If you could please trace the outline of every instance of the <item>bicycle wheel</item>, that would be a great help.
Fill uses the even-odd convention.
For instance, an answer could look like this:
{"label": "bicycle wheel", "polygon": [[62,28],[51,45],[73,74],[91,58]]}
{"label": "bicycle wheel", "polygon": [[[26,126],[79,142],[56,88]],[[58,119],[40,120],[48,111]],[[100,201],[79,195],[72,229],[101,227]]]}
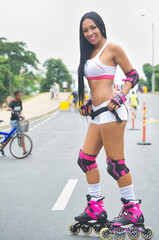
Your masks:
{"label": "bicycle wheel", "polygon": [[[31,139],[28,135],[24,134],[20,134],[19,136],[17,133],[17,135],[13,137],[11,141],[9,146],[10,152],[12,155],[14,157],[18,159],[23,159],[27,157],[31,152],[33,147],[33,144]],[[23,147],[25,143],[26,154],[24,154],[24,152]]]}

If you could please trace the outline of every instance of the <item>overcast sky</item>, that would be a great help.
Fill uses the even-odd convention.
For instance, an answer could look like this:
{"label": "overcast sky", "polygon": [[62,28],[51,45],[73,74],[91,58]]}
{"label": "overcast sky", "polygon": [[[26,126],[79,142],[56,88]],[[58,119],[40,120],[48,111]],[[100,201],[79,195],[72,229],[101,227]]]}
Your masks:
{"label": "overcast sky", "polygon": [[[96,11],[101,15],[105,23],[107,32],[108,40],[119,44],[124,49],[128,56],[134,67],[138,69],[139,73],[142,74],[141,69],[142,64],[147,62],[152,63],[152,21],[155,25],[155,64],[159,64],[159,0],[0,0],[0,36],[6,38],[11,41],[23,41],[27,43],[28,49],[35,52],[41,63],[50,57],[57,58],[61,58],[66,65],[71,70],[76,70],[79,62],[79,23],[82,15],[89,11]],[[119,70],[116,79],[122,74]],[[141,14],[145,14],[145,17],[141,17]]]}

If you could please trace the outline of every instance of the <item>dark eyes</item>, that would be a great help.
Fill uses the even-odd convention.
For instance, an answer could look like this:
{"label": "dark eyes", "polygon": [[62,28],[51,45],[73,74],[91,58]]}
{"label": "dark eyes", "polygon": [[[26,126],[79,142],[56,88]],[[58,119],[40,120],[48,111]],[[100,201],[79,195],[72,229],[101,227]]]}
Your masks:
{"label": "dark eyes", "polygon": [[[91,28],[93,31],[96,27],[97,26],[92,26]],[[86,29],[83,30],[84,34],[85,33],[89,31]]]}

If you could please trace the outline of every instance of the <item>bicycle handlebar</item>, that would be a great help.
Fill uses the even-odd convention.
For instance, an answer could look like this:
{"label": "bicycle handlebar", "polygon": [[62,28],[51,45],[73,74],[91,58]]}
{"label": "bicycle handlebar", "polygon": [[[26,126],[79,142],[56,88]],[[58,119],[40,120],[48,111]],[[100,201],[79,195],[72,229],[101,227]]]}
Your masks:
{"label": "bicycle handlebar", "polygon": [[26,117],[21,117],[15,122],[18,123],[24,120],[25,118]]}

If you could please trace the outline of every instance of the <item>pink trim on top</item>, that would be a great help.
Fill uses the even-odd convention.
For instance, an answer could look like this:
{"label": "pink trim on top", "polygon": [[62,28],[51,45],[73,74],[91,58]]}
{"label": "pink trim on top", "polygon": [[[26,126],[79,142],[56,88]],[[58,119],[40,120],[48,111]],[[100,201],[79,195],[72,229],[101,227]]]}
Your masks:
{"label": "pink trim on top", "polygon": [[99,68],[104,69],[104,68],[99,65],[96,61],[94,61]]}
{"label": "pink trim on top", "polygon": [[112,79],[113,80],[114,79],[114,75],[101,75],[103,76],[99,76],[87,77],[87,80],[95,80],[108,79]]}
{"label": "pink trim on top", "polygon": [[82,150],[80,150],[79,155],[80,157],[86,159],[86,160],[95,161],[96,160],[96,156],[90,156],[83,153]]}

